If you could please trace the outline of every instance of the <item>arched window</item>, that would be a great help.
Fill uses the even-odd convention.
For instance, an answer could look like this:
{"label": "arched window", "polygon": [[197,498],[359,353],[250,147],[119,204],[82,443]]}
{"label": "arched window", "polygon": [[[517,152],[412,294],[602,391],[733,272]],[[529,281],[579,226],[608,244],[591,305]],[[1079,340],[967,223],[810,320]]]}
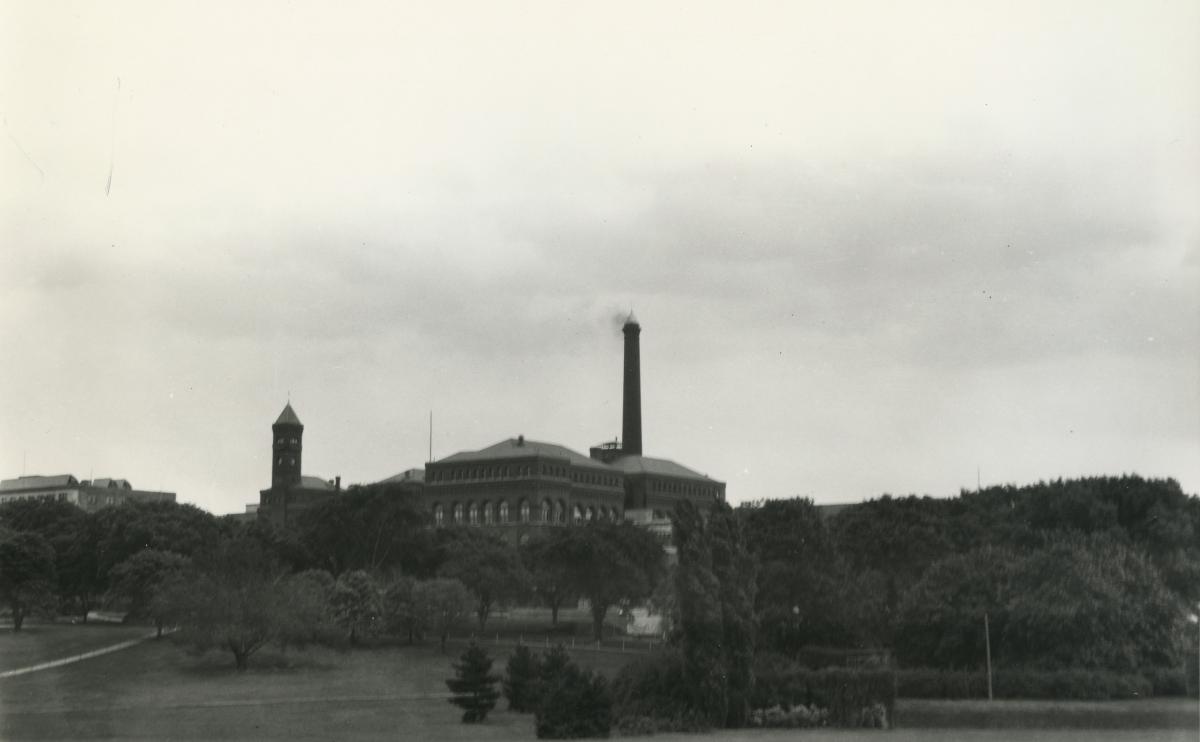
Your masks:
{"label": "arched window", "polygon": [[455,524],[462,524],[463,520],[463,505],[460,503],[456,503],[452,505],[453,520]]}
{"label": "arched window", "polygon": [[509,520],[509,507],[507,501],[501,501],[498,508],[499,520],[500,523],[507,523]]}
{"label": "arched window", "polygon": [[573,518],[573,522],[577,524],[581,522],[583,517],[583,513],[579,505],[574,505],[572,510]]}
{"label": "arched window", "polygon": [[559,500],[556,509],[557,512],[556,521],[563,524],[567,523],[567,513],[565,503],[561,500]]}
{"label": "arched window", "polygon": [[544,500],[541,505],[541,514],[540,518],[542,522],[549,523],[551,518],[551,505],[548,500]]}
{"label": "arched window", "polygon": [[528,501],[522,500],[520,503],[520,519],[522,523],[527,523],[530,519],[530,507]]}
{"label": "arched window", "polygon": [[433,514],[436,526],[441,527],[444,521],[444,510],[442,504],[436,504],[434,507]]}
{"label": "arched window", "polygon": [[586,516],[588,521],[591,522],[596,520],[596,511],[593,507],[589,506],[586,511]]}
{"label": "arched window", "polygon": [[474,503],[470,503],[468,506],[468,517],[470,525],[478,525],[478,506]]}
{"label": "arched window", "polygon": [[485,502],[482,506],[483,512],[483,520],[486,525],[492,525],[494,522],[494,512],[490,503]]}

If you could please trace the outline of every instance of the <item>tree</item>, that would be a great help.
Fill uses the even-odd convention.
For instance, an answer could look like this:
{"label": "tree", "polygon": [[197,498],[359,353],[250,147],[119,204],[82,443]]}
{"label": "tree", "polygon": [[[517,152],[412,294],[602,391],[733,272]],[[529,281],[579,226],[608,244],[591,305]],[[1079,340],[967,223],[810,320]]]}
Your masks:
{"label": "tree", "polygon": [[338,625],[334,611],[333,602],[335,580],[327,571],[312,569],[294,574],[287,578],[288,607],[300,633],[287,636],[285,640],[302,645],[311,642],[336,645],[343,640],[342,627]]}
{"label": "tree", "polygon": [[335,621],[346,630],[348,639],[351,644],[356,644],[359,638],[370,634],[378,629],[381,610],[379,589],[370,575],[360,569],[340,575],[333,588],[330,600]]}
{"label": "tree", "polygon": [[110,595],[125,601],[129,616],[136,618],[151,618],[155,624],[157,637],[161,638],[164,624],[173,611],[170,602],[163,599],[172,584],[180,579],[190,564],[190,560],[176,553],[152,549],[147,549],[130,557],[114,567],[109,577],[111,585]]}
{"label": "tree", "polygon": [[1003,658],[1010,662],[1053,669],[1070,667],[1134,672],[1149,667],[1178,666],[1183,656],[1183,632],[1186,607],[1180,597],[1167,589],[1149,557],[1108,536],[1063,535],[1026,555],[1017,563],[1007,604],[1007,622],[1002,631]]}
{"label": "tree", "polygon": [[203,552],[211,552],[223,537],[228,537],[230,526],[208,513],[192,505],[169,502],[127,502],[121,505],[104,508],[92,514],[96,530],[96,553],[98,572],[106,578],[116,565],[140,551],[147,549],[175,552],[187,557],[194,557]]}
{"label": "tree", "polygon": [[104,589],[96,558],[93,518],[73,504],[45,498],[7,502],[0,507],[0,524],[14,531],[25,531],[39,534],[49,543],[55,555],[56,589],[64,610],[77,612],[85,620],[97,597]]}
{"label": "tree", "polygon": [[454,695],[449,699],[451,703],[464,709],[462,720],[466,723],[482,723],[500,695],[495,686],[500,677],[491,673],[493,661],[482,648],[472,641],[470,645],[461,656],[459,661],[453,665],[456,677],[446,680],[446,684]]}
{"label": "tree", "polygon": [[0,532],[0,599],[10,608],[14,632],[21,630],[26,617],[32,613],[52,610],[54,603],[54,586],[55,578],[53,549],[42,536],[31,532]]}
{"label": "tree", "polygon": [[502,685],[504,696],[508,699],[508,709],[518,712],[530,712],[535,710],[538,699],[538,683],[541,665],[538,655],[530,650],[528,646],[519,644],[507,662],[505,676]]}
{"label": "tree", "polygon": [[433,549],[432,537],[427,528],[428,517],[419,497],[392,484],[356,486],[336,498],[330,498],[301,514],[298,520],[298,538],[313,566],[326,569],[336,576],[348,571],[359,570],[375,573],[397,567],[411,574],[427,574],[432,571]]}
{"label": "tree", "polygon": [[547,555],[546,551],[550,542],[545,536],[536,536],[527,543],[520,547],[521,560],[529,576],[530,584],[536,596],[551,609],[551,626],[557,626],[559,610],[565,604],[578,596],[571,590],[570,576],[566,568]]}
{"label": "tree", "polygon": [[383,592],[381,602],[381,617],[386,631],[391,634],[404,634],[409,644],[413,644],[417,634],[421,627],[421,617],[415,594],[417,582],[411,577],[400,575],[389,581]]}
{"label": "tree", "polygon": [[[929,566],[940,559],[983,542],[980,538],[965,539],[958,536],[965,524],[952,516],[954,502],[913,496],[898,498],[886,496],[848,508],[837,515],[833,524],[838,553],[847,560],[852,571],[859,573],[874,572],[882,575],[884,584],[883,641],[887,641],[901,597],[921,576]],[[816,551],[833,556],[835,552],[832,543],[817,545]],[[819,575],[843,570],[821,569]],[[809,564],[820,565],[821,561],[809,560]],[[763,558],[764,569],[768,561]]]}
{"label": "tree", "polygon": [[712,505],[708,527],[711,544],[713,574],[719,583],[725,671],[727,682],[728,709],[724,725],[728,728],[742,727],[747,723],[755,681],[753,668],[756,644],[755,629],[755,608],[757,563],[746,547],[740,523],[725,502]]}
{"label": "tree", "polygon": [[920,580],[903,596],[897,618],[895,652],[901,664],[912,666],[926,665],[954,669],[975,669],[981,667],[985,656],[984,615],[988,615],[991,632],[993,658],[1001,660],[1005,647],[1000,638],[1004,632],[1008,619],[1005,607],[1012,594],[1012,580],[1020,557],[1009,549],[988,546],[944,559],[931,566]]}
{"label": "tree", "polygon": [[420,616],[420,625],[430,627],[439,638],[440,648],[444,652],[448,636],[451,630],[460,625],[472,610],[473,598],[470,592],[461,582],[452,579],[437,578],[417,583],[413,591],[413,601]]}
{"label": "tree", "polygon": [[587,599],[591,606],[594,639],[601,640],[604,620],[610,607],[621,602],[635,602],[647,599],[665,572],[662,545],[654,535],[629,523],[592,522],[582,526],[559,530],[550,535],[542,553],[543,558],[562,565],[571,590]]}
{"label": "tree", "polygon": [[170,590],[166,600],[178,617],[183,638],[200,651],[218,647],[233,653],[236,670],[245,671],[251,656],[269,642],[304,641],[312,635],[313,627],[300,624],[300,616],[290,609],[294,599],[293,586],[286,572],[261,544],[247,537],[222,540],[212,553],[196,560],[196,568],[185,583],[179,583]]}
{"label": "tree", "polygon": [[721,586],[712,569],[712,549],[700,511],[691,502],[683,501],[676,505],[672,520],[673,539],[677,549],[679,562],[675,572],[676,592],[680,617],[679,639],[684,661],[684,673],[693,707],[705,714],[711,726],[720,727],[724,725],[728,709],[728,690],[723,646],[724,636],[721,599]]}
{"label": "tree", "polygon": [[445,559],[438,571],[439,576],[457,580],[467,586],[475,596],[475,611],[480,631],[484,630],[488,616],[498,602],[518,597],[523,592],[528,580],[515,548],[504,540],[487,532],[475,529],[445,530],[448,541],[444,546]]}

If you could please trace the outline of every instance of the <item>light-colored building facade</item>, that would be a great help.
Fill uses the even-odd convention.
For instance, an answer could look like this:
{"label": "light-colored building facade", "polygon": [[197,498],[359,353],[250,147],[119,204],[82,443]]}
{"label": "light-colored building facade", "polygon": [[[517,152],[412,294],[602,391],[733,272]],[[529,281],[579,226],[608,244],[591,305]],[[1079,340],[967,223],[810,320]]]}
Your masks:
{"label": "light-colored building facade", "polygon": [[170,492],[135,489],[127,479],[101,478],[90,480],[80,480],[69,474],[51,476],[33,475],[0,481],[0,504],[21,500],[46,499],[70,503],[90,512],[128,502],[174,502],[177,494]]}

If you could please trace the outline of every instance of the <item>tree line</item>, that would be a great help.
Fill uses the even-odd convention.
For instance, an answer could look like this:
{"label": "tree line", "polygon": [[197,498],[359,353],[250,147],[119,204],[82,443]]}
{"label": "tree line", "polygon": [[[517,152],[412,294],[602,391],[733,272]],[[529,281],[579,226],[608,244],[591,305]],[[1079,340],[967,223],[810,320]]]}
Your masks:
{"label": "tree line", "polygon": [[669,568],[656,537],[631,525],[604,523],[552,530],[520,547],[474,527],[433,529],[420,499],[387,485],[357,486],[301,515],[295,527],[281,532],[262,522],[243,524],[175,503],[124,504],[88,514],[67,503],[33,499],[0,506],[0,595],[18,631],[26,615],[41,612],[85,616],[95,608],[110,606],[161,625],[181,625],[195,642],[229,648],[240,665],[263,642],[343,641],[353,643],[384,632],[412,641],[443,638],[466,621],[482,632],[498,605],[545,604],[556,624],[559,608],[587,599],[597,639],[612,608],[647,603],[665,615],[688,676],[724,672],[725,691],[696,689],[706,713],[736,721],[744,715],[748,668],[763,651],[832,665],[846,649],[890,651],[902,666],[975,670],[981,665],[989,638],[994,661],[1008,667],[1087,668],[1132,672],[1181,662],[1186,616],[1200,601],[1200,498],[1183,494],[1177,482],[1122,475],[988,488],[947,499],[884,496],[828,515],[808,499],[771,500],[701,513],[685,509],[674,516],[678,565]]}
{"label": "tree line", "polygon": [[661,541],[631,524],[597,523],[569,529],[552,529],[519,547],[487,531],[468,527],[432,529],[420,498],[388,485],[359,486],[302,514],[295,527],[280,531],[261,521],[246,524],[175,503],[130,503],[89,514],[68,503],[30,499],[0,506],[0,595],[19,631],[27,614],[71,614],[83,622],[94,608],[110,607],[156,624],[182,627],[182,638],[200,647],[228,648],[240,669],[265,644],[356,643],[385,633],[412,641],[435,637],[443,646],[450,633],[470,623],[481,633],[497,605],[540,602],[550,607],[555,624],[560,607],[584,597],[591,607],[593,634],[598,640],[611,608],[645,601],[660,582],[664,570]]}

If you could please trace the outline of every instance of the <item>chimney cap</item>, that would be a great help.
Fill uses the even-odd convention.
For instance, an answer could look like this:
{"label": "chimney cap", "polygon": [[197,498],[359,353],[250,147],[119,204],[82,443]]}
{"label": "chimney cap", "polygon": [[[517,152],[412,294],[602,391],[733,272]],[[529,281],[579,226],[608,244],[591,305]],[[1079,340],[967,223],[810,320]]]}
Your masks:
{"label": "chimney cap", "polygon": [[641,327],[634,313],[631,308],[631,310],[629,314],[625,321],[624,326],[636,326]]}

